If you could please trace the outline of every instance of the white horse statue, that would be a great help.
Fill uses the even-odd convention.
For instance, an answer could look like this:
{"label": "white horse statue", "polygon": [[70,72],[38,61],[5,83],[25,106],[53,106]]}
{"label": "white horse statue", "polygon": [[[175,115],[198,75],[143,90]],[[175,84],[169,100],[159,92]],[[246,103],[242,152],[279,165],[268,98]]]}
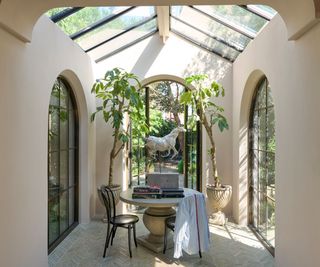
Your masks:
{"label": "white horse statue", "polygon": [[149,154],[150,156],[155,157],[157,151],[162,152],[167,151],[168,153],[164,157],[168,156],[169,155],[171,150],[175,151],[174,152],[173,156],[170,158],[173,159],[178,153],[178,152],[175,147],[176,139],[178,136],[180,132],[186,132],[186,130],[182,127],[177,127],[172,130],[169,134],[163,137],[160,137],[150,136],[145,139],[147,150],[148,148]]}

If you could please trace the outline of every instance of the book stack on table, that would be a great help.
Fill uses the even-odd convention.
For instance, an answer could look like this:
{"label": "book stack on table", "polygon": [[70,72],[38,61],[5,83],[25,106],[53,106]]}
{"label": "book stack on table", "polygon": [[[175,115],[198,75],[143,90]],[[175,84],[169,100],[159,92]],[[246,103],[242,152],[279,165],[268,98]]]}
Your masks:
{"label": "book stack on table", "polygon": [[161,189],[157,187],[143,186],[138,186],[133,188],[132,198],[134,199],[153,198],[161,198],[162,196],[162,191]]}
{"label": "book stack on table", "polygon": [[184,196],[184,192],[183,188],[165,188],[167,189],[162,189],[162,197],[167,198],[183,198]]}

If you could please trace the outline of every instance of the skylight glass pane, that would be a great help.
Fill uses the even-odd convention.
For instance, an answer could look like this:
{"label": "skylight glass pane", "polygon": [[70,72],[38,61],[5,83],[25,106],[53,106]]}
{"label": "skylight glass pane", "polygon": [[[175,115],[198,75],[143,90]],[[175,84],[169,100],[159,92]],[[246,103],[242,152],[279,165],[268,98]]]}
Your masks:
{"label": "skylight glass pane", "polygon": [[129,31],[99,47],[93,50],[88,53],[92,58],[96,60],[109,54],[112,53],[117,50],[149,34],[157,29],[157,22],[156,18],[134,29]]}
{"label": "skylight glass pane", "polygon": [[262,14],[269,18],[270,19],[272,19],[277,13],[277,11],[272,8],[268,6],[262,5],[247,5],[247,6],[250,10],[257,11],[257,12]]}
{"label": "skylight glass pane", "polygon": [[224,57],[226,57],[231,60],[233,60],[240,54],[237,51],[210,37],[198,31],[171,17],[171,26],[172,30],[176,31],[187,37],[200,44],[208,49],[213,51],[219,54]]}
{"label": "skylight glass pane", "polygon": [[171,9],[171,15],[176,17],[182,20],[187,23],[195,26],[199,29],[228,43],[232,45],[241,50],[245,48],[250,41],[250,38],[246,37],[246,36],[235,31],[230,28],[223,25],[193,9],[187,6],[172,6]]}
{"label": "skylight glass pane", "polygon": [[219,5],[211,6],[205,5],[199,6],[197,4],[196,8],[199,9],[208,14],[216,17],[223,21],[244,29],[252,34],[257,34],[267,21],[259,16],[252,13],[238,6],[234,5]]}
{"label": "skylight glass pane", "polygon": [[73,34],[90,25],[108,16],[125,9],[129,7],[122,6],[124,7],[86,7],[75,13],[58,22],[57,23],[57,24],[65,33],[69,35]]}
{"label": "skylight glass pane", "polygon": [[86,34],[75,40],[85,51],[95,45],[100,43],[124,31],[128,28],[136,24],[154,16],[155,14],[155,7],[137,7],[113,20],[106,24]]}
{"label": "skylight glass pane", "polygon": [[46,14],[47,16],[51,17],[59,13],[68,9],[71,9],[71,7],[63,7],[59,8],[55,8],[47,11]]}

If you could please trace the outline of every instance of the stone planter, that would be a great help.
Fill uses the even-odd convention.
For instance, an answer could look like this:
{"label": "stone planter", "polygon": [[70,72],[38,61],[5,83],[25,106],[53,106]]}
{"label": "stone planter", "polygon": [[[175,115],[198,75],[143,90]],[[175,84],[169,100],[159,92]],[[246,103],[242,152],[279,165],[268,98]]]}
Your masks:
{"label": "stone planter", "polygon": [[214,212],[212,215],[212,223],[220,225],[224,225],[227,221],[225,214],[221,211],[229,202],[231,198],[232,194],[232,187],[229,185],[221,185],[221,187],[216,187],[213,185],[207,185],[206,188],[209,203],[214,210]]}
{"label": "stone planter", "polygon": [[[110,188],[114,196],[115,204],[116,206],[119,203],[121,190],[121,185],[112,185]],[[97,189],[98,193],[98,196],[101,204],[104,206],[104,203],[101,192],[101,188],[98,187]],[[102,220],[104,221],[102,222],[107,222],[107,215],[105,214]]]}

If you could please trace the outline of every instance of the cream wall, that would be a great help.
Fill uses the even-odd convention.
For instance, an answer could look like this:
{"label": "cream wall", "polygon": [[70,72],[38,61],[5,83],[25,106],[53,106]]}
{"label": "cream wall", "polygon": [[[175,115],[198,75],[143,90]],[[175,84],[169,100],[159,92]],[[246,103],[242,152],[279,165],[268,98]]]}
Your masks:
{"label": "cream wall", "polygon": [[93,81],[92,65],[89,57],[74,44],[46,17],[42,17],[37,23],[34,29],[32,43],[26,44],[0,29],[0,120],[1,124],[0,139],[0,209],[1,213],[0,226],[0,266],[11,267],[25,266],[40,267],[47,266],[47,192],[48,188],[47,179],[48,107],[52,87],[57,75],[62,74],[73,87],[79,109],[80,125],[79,169],[80,173],[80,222],[85,223],[90,220],[90,209],[92,205],[92,192],[95,163],[95,133],[93,125],[89,125],[88,116],[93,110],[95,103],[89,92],[90,87]]}
{"label": "cream wall", "polygon": [[277,16],[234,63],[233,74],[233,123],[234,189],[240,189],[235,192],[233,208],[234,215],[240,223],[247,223],[247,188],[248,184],[247,169],[247,126],[250,104],[254,87],[263,73],[269,80],[275,104],[276,124],[276,246],[275,250],[277,266],[291,267],[300,266],[320,266],[319,246],[320,238],[319,226],[320,216],[319,210],[320,196],[319,192],[320,184],[319,174],[320,170],[319,160],[320,156],[320,132],[319,121],[320,107],[319,103],[320,95],[319,86],[320,82],[319,67],[320,54],[319,50],[320,42],[320,26],[316,26],[297,41],[288,41],[286,37],[286,29],[281,17]]}
{"label": "cream wall", "polygon": [[[193,45],[172,34],[164,45],[158,34],[153,36],[96,65],[95,74],[101,78],[105,71],[115,67],[120,67],[139,76],[141,80],[150,79],[154,76],[161,75],[168,75],[183,78],[189,75],[197,73],[205,73],[209,75],[211,79],[216,79],[224,85],[226,90],[226,94],[225,98],[220,100],[221,105],[225,107],[227,117],[232,127],[232,65],[224,60]],[[222,134],[218,130],[216,131],[217,153],[217,157],[219,173],[223,178],[224,183],[232,184],[232,129]],[[109,160],[105,152],[107,147],[111,147],[111,138],[109,132],[109,127],[103,126],[103,128],[97,127],[97,144],[96,148],[97,158],[96,164],[97,180],[97,186],[105,182],[106,164]],[[203,130],[203,150],[203,186],[205,186],[210,176],[206,171],[209,165],[207,162],[206,135]],[[121,183],[122,173],[125,169],[124,161],[119,158],[115,168],[119,174],[115,175],[117,183]],[[102,214],[103,210],[99,202],[97,200],[97,216]],[[227,208],[227,212],[231,217],[231,205]],[[102,125],[102,118],[97,120],[97,125]],[[127,178],[122,184],[124,189],[127,185]],[[209,182],[212,182],[212,178]]]}

